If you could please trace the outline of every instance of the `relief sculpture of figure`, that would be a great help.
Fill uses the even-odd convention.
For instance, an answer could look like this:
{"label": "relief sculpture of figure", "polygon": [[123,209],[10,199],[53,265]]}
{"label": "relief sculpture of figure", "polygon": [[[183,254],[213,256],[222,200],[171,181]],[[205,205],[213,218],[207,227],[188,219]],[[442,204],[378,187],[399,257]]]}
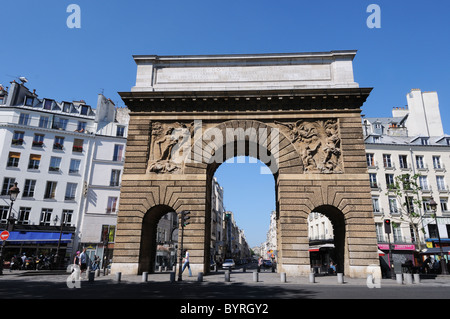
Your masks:
{"label": "relief sculpture of figure", "polygon": [[314,121],[300,120],[294,123],[282,123],[275,120],[275,123],[284,127],[290,138],[292,144],[294,144],[299,151],[303,164],[305,173],[342,173],[340,142],[338,128],[338,124],[336,120],[320,120]]}
{"label": "relief sculpture of figure", "polygon": [[181,166],[179,162],[172,157],[175,150],[179,150],[186,138],[192,138],[193,134],[193,124],[189,125],[177,123],[170,125],[165,125],[159,122],[152,123],[152,141],[150,153],[149,167],[149,171],[155,173],[175,173],[181,171]]}

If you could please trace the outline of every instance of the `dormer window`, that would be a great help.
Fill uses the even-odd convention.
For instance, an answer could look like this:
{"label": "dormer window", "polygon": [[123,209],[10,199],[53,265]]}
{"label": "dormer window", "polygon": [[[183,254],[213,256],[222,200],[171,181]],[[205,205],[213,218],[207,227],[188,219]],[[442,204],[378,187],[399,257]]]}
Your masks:
{"label": "dormer window", "polygon": [[25,106],[32,106],[33,104],[33,102],[34,98],[32,97],[27,97],[29,96],[25,97]]}
{"label": "dormer window", "polygon": [[84,105],[82,105],[81,108],[81,113],[79,114],[84,115],[88,115],[88,110],[89,110],[88,106]]}
{"label": "dormer window", "polygon": [[69,113],[70,111],[70,103],[64,103],[63,108],[63,112]]}
{"label": "dormer window", "polygon": [[44,103],[44,109],[49,110],[51,110],[52,102],[53,102],[52,100],[48,100],[46,99]]}
{"label": "dormer window", "polygon": [[429,145],[429,138],[421,138],[421,145]]}

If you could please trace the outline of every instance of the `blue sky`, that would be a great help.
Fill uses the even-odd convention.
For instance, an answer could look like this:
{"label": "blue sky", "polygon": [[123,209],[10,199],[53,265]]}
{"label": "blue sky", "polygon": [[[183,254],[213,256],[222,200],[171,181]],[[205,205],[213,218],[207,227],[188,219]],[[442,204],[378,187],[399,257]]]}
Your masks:
{"label": "blue sky", "polygon": [[[362,87],[374,87],[373,91],[363,107],[365,116],[390,116],[392,107],[406,106],[406,94],[413,88],[438,92],[445,132],[449,134],[450,106],[450,2],[446,0],[426,1],[411,0],[383,1],[374,0],[270,1],[262,0],[230,1],[171,1],[133,0],[129,1],[83,0],[23,0],[19,1],[2,1],[0,8],[1,17],[0,82],[9,87],[9,82],[20,76],[27,76],[29,89],[36,89],[39,96],[63,100],[84,100],[95,106],[98,93],[102,92],[120,106],[124,105],[117,92],[130,90],[135,81],[136,67],[131,55],[144,54],[169,55],[303,52],[357,49],[358,53],[354,61],[355,80]],[[236,188],[225,177],[242,182],[253,170],[242,164],[232,165],[232,173],[223,173],[223,180],[219,180],[225,188],[225,199],[227,208],[234,211],[252,245],[264,241],[269,217],[260,218],[265,221],[259,228],[258,235],[246,230],[246,224],[255,225],[260,216],[249,212],[253,210],[267,216],[275,206],[269,207],[263,199],[274,198],[272,184],[265,190],[249,187],[250,192],[256,193],[258,199],[250,201],[248,197],[232,197]],[[369,29],[365,23],[369,15],[366,10],[370,3],[379,4],[381,11],[381,29]],[[73,2],[81,8],[81,29],[69,29],[65,23],[69,14],[66,9]],[[226,167],[220,166],[218,174]]]}

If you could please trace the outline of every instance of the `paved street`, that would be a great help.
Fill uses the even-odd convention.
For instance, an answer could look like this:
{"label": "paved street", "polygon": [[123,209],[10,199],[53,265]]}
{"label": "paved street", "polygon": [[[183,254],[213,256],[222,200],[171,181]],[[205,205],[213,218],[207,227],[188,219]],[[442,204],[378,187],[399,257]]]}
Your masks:
{"label": "paved street", "polygon": [[354,279],[344,277],[344,283],[338,283],[337,276],[317,276],[314,283],[310,283],[308,277],[287,277],[286,282],[282,282],[280,274],[264,271],[259,274],[258,282],[254,281],[253,272],[233,271],[230,277],[230,282],[226,282],[224,272],[220,271],[203,277],[203,282],[198,282],[197,277],[188,277],[185,271],[182,282],[170,282],[170,273],[149,274],[148,281],[143,282],[142,276],[132,275],[122,275],[120,283],[114,274],[97,276],[92,283],[87,278],[83,278],[79,284],[79,288],[69,288],[66,282],[69,274],[61,272],[42,272],[18,271],[10,272],[6,269],[4,275],[0,277],[0,293],[2,299],[51,299],[55,298],[72,299],[160,299],[203,300],[226,299],[234,300],[255,299],[263,300],[306,299],[450,299],[450,278],[441,277],[422,279],[420,283],[406,284],[400,284],[390,279],[383,279],[370,288],[364,279]]}

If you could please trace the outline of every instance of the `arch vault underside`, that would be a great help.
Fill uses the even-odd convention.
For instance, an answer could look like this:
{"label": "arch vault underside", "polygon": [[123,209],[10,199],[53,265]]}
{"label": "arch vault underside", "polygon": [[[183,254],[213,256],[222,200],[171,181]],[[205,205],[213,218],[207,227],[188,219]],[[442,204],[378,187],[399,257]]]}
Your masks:
{"label": "arch vault underside", "polygon": [[[314,54],[281,55],[177,57],[157,58],[153,56],[135,57],[138,67],[137,85],[131,91],[120,93],[125,103],[131,110],[124,170],[122,178],[118,220],[112,270],[128,274],[150,271],[151,258],[145,254],[153,237],[152,230],[163,212],[187,210],[191,211],[190,225],[185,229],[184,246],[190,250],[192,272],[208,273],[209,265],[211,179],[216,168],[225,160],[236,155],[244,155],[256,157],[266,164],[276,181],[278,270],[291,275],[304,275],[310,273],[309,247],[307,219],[312,211],[330,206],[340,234],[338,239],[343,251],[342,268],[347,277],[366,277],[368,272],[380,275],[376,238],[361,122],[360,108],[370,93],[371,88],[360,88],[347,79],[340,79],[350,65],[334,65],[353,58],[354,52],[321,54],[319,61]],[[319,76],[310,86],[306,81],[315,75]],[[282,69],[282,74],[262,72]],[[298,87],[297,79],[302,79],[304,85]]]}

